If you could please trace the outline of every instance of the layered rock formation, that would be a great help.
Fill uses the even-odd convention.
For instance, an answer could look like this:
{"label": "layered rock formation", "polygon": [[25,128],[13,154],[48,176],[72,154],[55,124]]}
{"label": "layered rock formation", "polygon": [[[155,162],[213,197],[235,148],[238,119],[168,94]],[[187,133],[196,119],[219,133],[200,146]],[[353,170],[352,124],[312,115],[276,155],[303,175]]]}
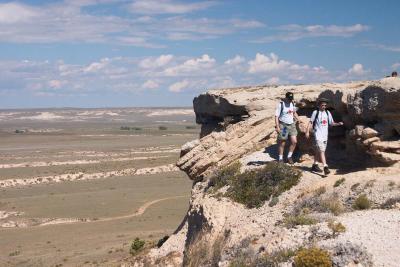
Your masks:
{"label": "layered rock formation", "polygon": [[[299,202],[306,201],[315,195],[315,190],[324,187],[320,197],[328,199],[334,197],[350,210],[355,198],[361,194],[368,196],[374,207],[382,207],[390,200],[396,205],[396,199],[400,200],[400,181],[398,163],[400,159],[400,78],[386,78],[379,81],[365,81],[339,84],[335,83],[285,86],[265,86],[212,90],[195,98],[194,107],[197,122],[202,125],[201,138],[184,145],[177,166],[186,172],[194,182],[189,211],[174,235],[159,249],[154,249],[145,257],[134,264],[139,266],[145,262],[165,266],[193,266],[195,250],[205,246],[219,255],[196,263],[204,266],[218,265],[227,267],[241,250],[246,251],[247,259],[262,253],[272,253],[285,249],[294,249],[306,245],[312,240],[317,245],[328,249],[334,257],[334,266],[348,266],[359,263],[363,266],[396,266],[397,261],[381,250],[391,250],[391,254],[399,254],[400,240],[396,236],[395,229],[400,229],[400,213],[399,209],[358,212],[348,212],[343,215],[313,214],[321,217],[318,224],[313,226],[301,226],[291,229],[282,226],[282,220],[296,208]],[[330,142],[335,145],[329,149],[339,153],[331,155],[336,167],[343,161],[354,167],[364,166],[362,170],[352,170],[341,173],[337,172],[324,179],[318,175],[305,171],[299,184],[281,195],[277,204],[273,206],[266,204],[257,209],[249,209],[223,196],[223,190],[215,195],[206,193],[209,184],[208,179],[218,170],[238,160],[242,163],[244,169],[254,168],[254,164],[273,160],[276,137],[274,130],[274,112],[277,104],[287,91],[294,92],[301,121],[298,127],[300,131],[298,156],[305,161],[296,165],[306,171],[309,164],[306,154],[310,152],[310,145],[304,137],[305,126],[318,98],[329,98],[334,120],[343,120],[345,125],[332,131]],[[344,223],[347,230],[339,239],[327,226],[327,218]],[[371,221],[371,231],[359,228],[360,223],[367,219]],[[332,186],[339,178],[345,181],[341,186]],[[388,217],[394,224],[387,225]],[[203,258],[210,254],[203,251]]]}
{"label": "layered rock formation", "polygon": [[[387,78],[380,81],[368,81],[338,84],[299,85],[291,86],[265,86],[217,90],[213,90],[194,98],[194,108],[196,115],[196,121],[203,126],[201,141],[193,143],[183,151],[182,156],[177,165],[189,175],[192,179],[197,180],[212,173],[218,167],[225,166],[250,152],[269,145],[275,142],[274,123],[274,112],[278,102],[288,90],[293,92],[299,109],[298,113],[309,117],[315,106],[316,98],[321,97],[329,99],[334,117],[345,122],[345,128],[336,129],[335,135],[347,135],[347,150],[354,154],[366,152],[380,160],[387,163],[393,163],[399,160],[400,112],[400,79],[394,78]],[[303,151],[310,147],[302,142]],[[305,128],[304,123],[299,129],[304,132]],[[390,143],[380,141],[383,140],[391,140]],[[364,133],[369,129],[375,132]],[[302,122],[307,122],[304,116]]]}

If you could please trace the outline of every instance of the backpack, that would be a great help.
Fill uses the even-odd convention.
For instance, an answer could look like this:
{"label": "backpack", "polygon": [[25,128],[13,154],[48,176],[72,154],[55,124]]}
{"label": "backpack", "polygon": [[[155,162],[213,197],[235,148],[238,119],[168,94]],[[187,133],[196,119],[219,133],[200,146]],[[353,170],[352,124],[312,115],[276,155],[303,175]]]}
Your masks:
{"label": "backpack", "polygon": [[[284,103],[282,100],[280,103],[281,106],[279,118],[281,117],[284,107]],[[292,106],[293,104],[293,109],[294,107],[294,106],[293,102],[290,102],[289,108],[291,104]]]}
{"label": "backpack", "polygon": [[[318,119],[319,113],[320,112],[318,108],[316,111],[317,111],[315,118],[313,122],[313,130],[315,130],[315,126]],[[330,126],[329,123],[330,123],[329,120],[329,115],[328,110],[325,110],[326,116],[327,114],[328,120],[327,119],[328,123],[328,127]]]}

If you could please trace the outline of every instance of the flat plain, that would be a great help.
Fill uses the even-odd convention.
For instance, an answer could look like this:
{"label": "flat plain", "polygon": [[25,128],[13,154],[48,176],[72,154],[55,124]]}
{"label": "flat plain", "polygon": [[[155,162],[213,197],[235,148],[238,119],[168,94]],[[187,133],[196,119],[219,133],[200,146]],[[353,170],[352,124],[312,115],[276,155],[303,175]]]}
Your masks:
{"label": "flat plain", "polygon": [[191,185],[190,180],[174,166],[183,143],[198,138],[199,129],[195,125],[191,109],[134,108],[130,109],[73,109],[0,111],[0,266],[117,266],[119,260],[129,256],[129,247],[134,238],[138,237],[150,242],[172,233],[179,224],[187,211]]}

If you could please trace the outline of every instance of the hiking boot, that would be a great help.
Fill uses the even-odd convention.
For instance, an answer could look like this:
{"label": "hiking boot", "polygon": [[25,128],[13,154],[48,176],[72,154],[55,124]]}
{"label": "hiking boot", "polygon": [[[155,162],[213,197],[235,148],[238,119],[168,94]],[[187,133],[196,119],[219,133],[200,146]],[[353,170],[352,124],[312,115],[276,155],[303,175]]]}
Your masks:
{"label": "hiking boot", "polygon": [[317,164],[313,164],[311,171],[314,172],[322,172],[322,170]]}
{"label": "hiking boot", "polygon": [[294,162],[292,158],[290,156],[288,159],[287,157],[287,162],[292,165],[294,164]]}
{"label": "hiking boot", "polygon": [[330,171],[327,165],[326,167],[325,165],[324,170],[324,174],[327,175],[331,172]]}
{"label": "hiking boot", "polygon": [[278,161],[276,162],[280,163],[284,163],[283,159],[278,159]]}

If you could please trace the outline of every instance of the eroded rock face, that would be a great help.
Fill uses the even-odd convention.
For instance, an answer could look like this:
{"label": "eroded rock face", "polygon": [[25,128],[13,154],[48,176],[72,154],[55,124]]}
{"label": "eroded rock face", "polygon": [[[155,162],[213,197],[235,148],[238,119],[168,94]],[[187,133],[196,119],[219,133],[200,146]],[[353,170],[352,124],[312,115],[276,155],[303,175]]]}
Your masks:
{"label": "eroded rock face", "polygon": [[[187,149],[176,165],[183,170],[194,180],[199,180],[213,173],[216,168],[227,165],[245,155],[275,142],[276,136],[274,132],[274,112],[277,105],[287,91],[294,92],[299,114],[308,116],[302,118],[299,131],[304,133],[308,118],[315,107],[315,103],[318,97],[328,98],[336,120],[344,120],[346,128],[330,130],[331,136],[341,136],[347,135],[349,141],[345,142],[349,153],[361,153],[361,156],[369,155],[386,163],[392,164],[397,161],[398,152],[382,146],[377,149],[371,149],[372,143],[384,140],[399,139],[400,109],[400,78],[386,78],[379,81],[368,81],[337,84],[332,83],[312,85],[278,86],[263,86],[231,89],[213,90],[201,95],[194,100],[194,107],[197,122],[202,124],[204,131],[202,131],[200,142],[189,151]],[[310,144],[299,135],[301,152],[310,152]],[[370,139],[376,136],[380,139]]]}
{"label": "eroded rock face", "polygon": [[[321,222],[314,226],[300,226],[289,230],[282,222],[286,213],[290,213],[296,206],[322,187],[326,187],[326,197],[338,196],[344,205],[348,205],[350,209],[352,201],[360,194],[367,194],[377,208],[392,199],[400,198],[400,187],[392,185],[400,184],[397,167],[379,168],[338,175],[334,173],[324,179],[314,173],[304,172],[299,184],[280,196],[277,205],[271,206],[266,202],[261,208],[249,209],[227,198],[207,193],[208,179],[218,169],[239,160],[245,169],[258,167],[249,163],[271,161],[276,141],[276,134],[274,128],[274,111],[280,99],[288,91],[294,92],[301,119],[298,128],[300,133],[298,146],[301,153],[311,153],[311,143],[303,137],[311,113],[315,108],[316,99],[320,97],[329,98],[334,118],[345,122],[345,127],[339,127],[331,131],[330,142],[336,142],[345,146],[343,154],[357,155],[392,164],[400,161],[400,144],[399,135],[400,113],[400,79],[388,78],[380,81],[368,81],[338,84],[299,85],[293,86],[266,86],[213,90],[199,96],[194,101],[197,122],[202,124],[201,138],[184,145],[177,166],[187,173],[194,182],[188,214],[176,233],[169,238],[160,249],[153,249],[149,254],[149,259],[152,264],[159,264],[161,260],[169,262],[159,266],[191,266],[189,262],[193,251],[205,246],[207,250],[215,251],[216,244],[223,238],[223,249],[217,259],[210,255],[210,260],[215,262],[206,261],[197,266],[228,266],[239,250],[249,249],[253,255],[262,252],[270,253],[284,249],[305,246],[312,238],[322,239],[318,245],[329,248],[334,255],[335,251],[347,251],[346,257],[339,255],[334,261],[350,264],[360,261],[368,266],[369,257],[360,250],[354,248],[359,244],[369,244],[365,253],[371,253],[378,265],[384,263],[397,264],[397,261],[389,259],[376,248],[383,247],[390,249],[400,248],[400,241],[391,234],[400,225],[396,219],[390,227],[385,224],[387,217],[398,217],[398,210],[388,211],[378,210],[369,214],[361,212],[335,216],[333,219],[343,223],[348,232],[341,238],[334,238],[326,222]],[[372,220],[371,227],[378,227],[368,236],[358,234],[360,230],[359,224],[364,219],[364,215]],[[338,187],[333,186],[338,179],[345,179],[344,184]],[[379,226],[387,232],[384,237],[380,233]],[[297,166],[304,169],[309,162]],[[350,246],[337,245],[351,242]],[[377,240],[376,243],[367,240]]]}

